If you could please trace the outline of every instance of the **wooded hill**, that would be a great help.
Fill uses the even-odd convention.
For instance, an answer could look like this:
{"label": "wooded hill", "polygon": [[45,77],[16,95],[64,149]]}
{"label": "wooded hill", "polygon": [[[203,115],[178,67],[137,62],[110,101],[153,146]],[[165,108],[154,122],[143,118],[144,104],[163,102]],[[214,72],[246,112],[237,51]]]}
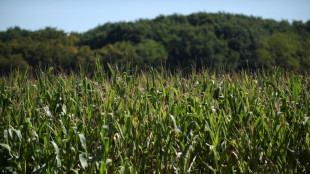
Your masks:
{"label": "wooded hill", "polygon": [[84,33],[69,33],[53,28],[47,28],[35,31],[29,31],[16,27],[0,33],[0,70],[5,73],[17,68],[24,69],[28,66],[32,68],[60,65],[64,69],[78,69],[80,64],[87,65],[90,70],[95,66],[96,59],[100,59],[103,65],[107,63],[123,64],[129,62],[140,68],[150,64],[157,68],[163,64],[171,68],[178,66],[188,66],[194,64],[199,68],[203,66],[214,68],[222,67],[228,70],[239,70],[243,68],[257,69],[258,68],[271,69],[275,66],[292,69],[301,70],[310,68],[310,19],[305,23],[298,21],[289,22],[284,20],[278,21],[250,16],[221,13],[205,13],[201,12],[185,16],[177,14],[166,16],[159,16],[154,19],[141,19],[134,22],[126,22],[108,23],[96,27]]}

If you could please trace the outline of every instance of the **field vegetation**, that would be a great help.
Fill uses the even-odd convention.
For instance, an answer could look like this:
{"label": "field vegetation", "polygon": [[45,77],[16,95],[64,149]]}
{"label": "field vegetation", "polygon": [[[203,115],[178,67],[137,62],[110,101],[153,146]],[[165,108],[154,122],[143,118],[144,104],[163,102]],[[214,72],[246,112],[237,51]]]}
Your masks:
{"label": "field vegetation", "polygon": [[199,71],[192,70],[185,73],[182,69],[174,72],[169,70],[149,68],[143,71],[129,67],[108,66],[104,69],[98,61],[91,76],[84,72],[67,74],[59,72],[52,68],[45,72],[39,70],[36,74],[16,71],[7,76],[0,78],[0,169],[2,173],[310,173],[310,122],[309,118],[310,102],[310,77],[308,72],[296,73],[275,68],[273,73],[261,71],[217,72],[203,68]]}

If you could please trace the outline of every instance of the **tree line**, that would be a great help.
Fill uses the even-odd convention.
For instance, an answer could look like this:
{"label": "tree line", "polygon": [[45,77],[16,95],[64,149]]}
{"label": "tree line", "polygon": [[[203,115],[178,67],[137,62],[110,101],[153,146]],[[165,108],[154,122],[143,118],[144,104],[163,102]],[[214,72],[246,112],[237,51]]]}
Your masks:
{"label": "tree line", "polygon": [[257,17],[224,13],[207,13],[201,12],[188,15],[181,15],[177,14],[166,16],[161,15],[153,19],[141,19],[134,22],[127,22],[107,23],[96,27],[84,33],[69,33],[49,27],[35,31],[29,31],[16,27],[0,32],[0,68],[3,74],[17,68],[22,69],[29,67],[33,69],[40,66],[44,67],[59,65],[64,69],[76,70],[82,65],[86,65],[91,71],[94,67],[97,59],[104,65],[108,63],[119,64],[130,62],[138,68],[142,68],[146,65],[157,67],[164,65],[171,68],[178,66],[189,66],[194,64],[198,68],[203,66],[215,69],[221,67],[227,70],[238,70],[247,68],[254,69],[271,69],[276,66],[298,70],[310,69],[310,20],[304,23],[300,21],[289,22],[284,20],[278,21]]}

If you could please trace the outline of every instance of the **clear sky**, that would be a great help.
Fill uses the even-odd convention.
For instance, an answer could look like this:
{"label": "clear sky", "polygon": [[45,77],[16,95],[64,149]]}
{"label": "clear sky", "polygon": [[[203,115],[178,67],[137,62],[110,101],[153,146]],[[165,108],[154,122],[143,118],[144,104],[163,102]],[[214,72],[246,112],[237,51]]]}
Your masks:
{"label": "clear sky", "polygon": [[271,18],[277,20],[300,20],[304,22],[310,20],[310,0],[154,0],[152,1],[146,0],[61,0],[0,0],[0,30],[3,31],[11,27],[18,26],[24,29],[33,30],[43,29],[48,26],[63,30],[67,32],[75,31],[76,32],[84,32],[90,29],[107,22],[130,21],[134,21],[138,19],[145,18],[151,19],[161,14],[167,15],[175,13],[186,15],[197,12],[222,12],[243,14],[266,18]]}

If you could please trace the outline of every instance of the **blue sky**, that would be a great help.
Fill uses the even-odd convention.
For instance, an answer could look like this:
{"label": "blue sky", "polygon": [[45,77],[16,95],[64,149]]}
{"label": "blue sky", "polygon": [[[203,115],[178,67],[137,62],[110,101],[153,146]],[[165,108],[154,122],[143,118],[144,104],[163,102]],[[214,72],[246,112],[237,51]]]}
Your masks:
{"label": "blue sky", "polygon": [[266,18],[271,18],[277,20],[301,20],[304,22],[310,20],[310,0],[155,0],[151,1],[147,0],[84,0],[0,0],[0,30],[3,31],[10,27],[18,26],[24,29],[33,30],[43,29],[48,26],[63,30],[67,32],[75,31],[76,32],[84,32],[90,29],[107,22],[128,21],[134,21],[138,19],[145,18],[151,19],[161,14],[167,15],[175,13],[187,15],[196,12],[223,12],[250,15]]}

